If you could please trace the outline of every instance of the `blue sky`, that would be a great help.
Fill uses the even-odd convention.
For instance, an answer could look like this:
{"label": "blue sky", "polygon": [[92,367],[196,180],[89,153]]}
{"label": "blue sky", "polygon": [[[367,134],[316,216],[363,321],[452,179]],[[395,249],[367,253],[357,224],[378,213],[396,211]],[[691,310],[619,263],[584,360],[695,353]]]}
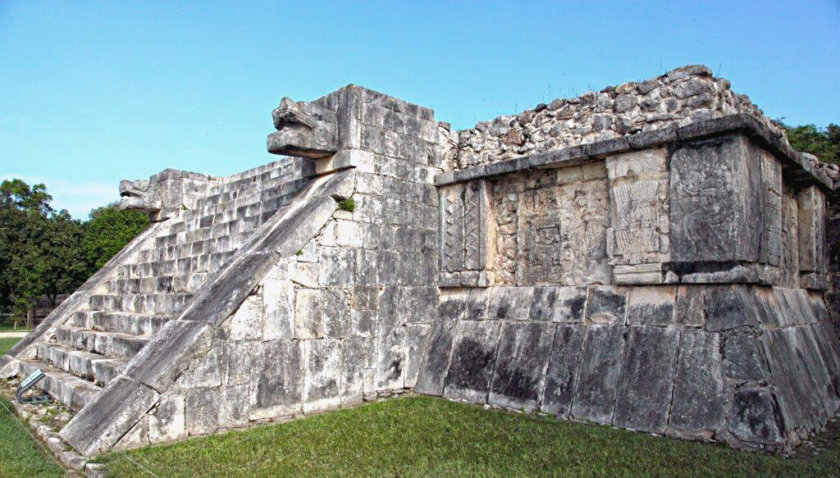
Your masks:
{"label": "blue sky", "polygon": [[283,96],[308,101],[352,82],[436,109],[436,117],[460,129],[558,97],[568,97],[631,80],[644,80],[684,64],[703,63],[732,82],[734,90],[747,94],[769,115],[795,124],[840,122],[840,0],[783,1],[553,2],[508,1],[444,2],[351,2],[77,1],[0,0],[0,178],[15,177],[47,184],[57,208],[67,208],[76,218],[85,218],[91,208],[118,199],[118,180],[145,178],[167,167],[226,175],[274,160],[265,150],[265,136],[272,131],[271,111]]}

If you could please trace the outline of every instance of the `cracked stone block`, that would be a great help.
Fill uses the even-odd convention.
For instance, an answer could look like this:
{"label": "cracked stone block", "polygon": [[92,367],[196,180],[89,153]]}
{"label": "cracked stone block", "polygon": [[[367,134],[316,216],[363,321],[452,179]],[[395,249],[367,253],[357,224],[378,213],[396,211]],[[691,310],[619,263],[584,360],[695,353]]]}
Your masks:
{"label": "cracked stone block", "polygon": [[706,434],[716,433],[724,427],[725,421],[724,406],[726,398],[722,374],[722,366],[720,354],[720,339],[718,334],[694,329],[683,329],[681,333],[670,418],[669,422],[672,428],[689,436],[702,436]]}
{"label": "cracked stone block", "polygon": [[149,415],[149,437],[151,444],[177,440],[186,436],[185,417],[185,396],[179,393],[162,397],[153,413]]}
{"label": "cracked stone block", "polygon": [[469,290],[469,299],[466,306],[465,320],[480,320],[486,316],[488,303],[490,294],[489,289],[481,288],[477,289],[475,288]]}
{"label": "cracked stone block", "polygon": [[590,288],[590,295],[587,302],[586,309],[586,316],[587,320],[597,324],[624,324],[625,320],[626,297],[622,289],[609,286],[599,286]]}
{"label": "cracked stone block", "polygon": [[586,330],[585,326],[577,325],[558,324],[555,334],[551,354],[546,373],[544,394],[541,408],[544,412],[553,414],[566,419],[571,411],[573,400],[577,385],[577,375],[582,354],[582,345]]}
{"label": "cracked stone block", "polygon": [[671,398],[671,392],[674,380],[674,364],[677,354],[679,339],[679,330],[654,327],[631,327],[628,332],[627,351],[616,403],[614,426],[649,432],[661,433],[665,431]]}
{"label": "cracked stone block", "polygon": [[705,288],[701,286],[690,286],[679,286],[676,296],[674,319],[675,323],[691,327],[702,327],[705,323]]}
{"label": "cracked stone block", "polygon": [[338,407],[340,403],[340,392],[339,387],[343,366],[343,353],[341,341],[328,339],[321,340],[308,340],[303,342],[304,353],[307,357],[304,384],[304,413],[319,411]]}
{"label": "cracked stone block", "polygon": [[218,417],[220,405],[220,393],[218,388],[194,388],[187,391],[185,408],[186,414],[186,429],[189,435],[204,435],[214,432],[218,427]]}
{"label": "cracked stone block", "polygon": [[453,349],[443,395],[445,398],[464,400],[476,403],[485,403],[486,401],[498,349],[499,332],[501,324],[497,322],[471,321],[462,321],[456,327]]}
{"label": "cracked stone block", "polygon": [[325,334],[328,338],[340,338],[349,336],[353,328],[353,322],[344,289],[321,289],[321,308]]}
{"label": "cracked stone block", "polygon": [[528,322],[526,323],[507,323],[502,326],[498,352],[488,401],[490,405],[511,409],[523,409],[531,411],[537,408],[543,384],[544,371],[550,355],[555,327],[553,323]]}
{"label": "cracked stone block", "polygon": [[[430,332],[430,336],[416,385],[416,390],[420,393],[431,395],[442,395],[450,361],[455,329],[458,321],[449,319],[443,312],[443,306],[441,312],[441,319],[435,322]],[[452,300],[450,305],[461,303],[461,300]]]}
{"label": "cracked stone block", "polygon": [[303,373],[303,363],[300,341],[274,341],[265,343],[263,347],[263,359],[265,363],[275,364],[271,367],[265,367],[252,376],[253,381],[250,400],[250,419],[255,420],[287,416],[302,412]]}
{"label": "cracked stone block", "polygon": [[362,337],[349,337],[344,344],[344,367],[342,371],[342,378],[340,384],[341,405],[345,406],[362,403],[364,395],[364,372],[369,359],[368,357],[370,349],[368,343],[371,339]]}
{"label": "cracked stone block", "polygon": [[207,352],[204,356],[199,358],[197,363],[192,368],[181,375],[175,384],[178,388],[185,389],[200,387],[217,387],[221,384],[223,371],[221,364],[225,363],[226,359],[223,355],[224,349],[220,347],[216,347]]}
{"label": "cracked stone block", "polygon": [[616,391],[622,367],[625,342],[623,325],[592,324],[587,329],[583,347],[583,354],[575,396],[571,414],[575,418],[603,424],[611,423],[614,409]]}
{"label": "cracked stone block", "polygon": [[798,214],[798,225],[799,267],[800,271],[810,271],[825,272],[827,263],[825,250],[826,232],[825,228],[826,222],[826,210],[824,193],[816,186],[808,186],[797,194]]}
{"label": "cracked stone block", "polygon": [[752,443],[769,444],[779,444],[783,442],[783,438],[777,423],[773,398],[770,392],[766,390],[739,390],[734,396],[732,408],[732,415],[729,425],[729,430],[735,438]]}
{"label": "cracked stone block", "polygon": [[488,318],[493,319],[501,319],[528,320],[533,297],[534,289],[530,287],[497,287],[491,289],[487,314]]}
{"label": "cracked stone block", "polygon": [[630,289],[627,307],[627,325],[664,326],[674,323],[675,287],[662,286],[660,287],[634,287]]}

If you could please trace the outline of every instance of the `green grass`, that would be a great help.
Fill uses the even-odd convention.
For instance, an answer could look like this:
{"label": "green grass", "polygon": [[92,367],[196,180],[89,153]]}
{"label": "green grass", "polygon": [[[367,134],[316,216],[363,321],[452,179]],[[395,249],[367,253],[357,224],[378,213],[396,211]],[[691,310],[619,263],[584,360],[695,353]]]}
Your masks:
{"label": "green grass", "polygon": [[0,333],[5,332],[26,332],[30,331],[24,327],[26,326],[20,325],[15,329],[13,325],[11,324],[0,324]]}
{"label": "green grass", "polygon": [[[552,418],[514,414],[427,397],[415,397],[390,400],[280,424],[128,452],[127,456],[160,476],[218,476],[247,474],[251,476],[301,475],[414,476],[533,476],[579,474],[630,475],[746,475],[762,474],[833,475],[840,471],[840,456],[836,440],[820,444],[829,447],[828,451],[806,458],[788,459],[732,450],[724,446],[685,442],[603,427],[558,421]],[[120,454],[112,454],[102,458],[112,476],[144,476],[144,471]]]}
{"label": "green grass", "polygon": [[4,355],[6,352],[20,340],[20,338],[0,338],[0,356]]}
{"label": "green grass", "polygon": [[[28,431],[28,426],[22,423],[10,413],[11,407],[8,401],[0,396],[0,477],[45,476],[63,476],[64,472],[51,455],[47,454],[40,444],[31,437]],[[0,339],[0,356],[20,339]]]}

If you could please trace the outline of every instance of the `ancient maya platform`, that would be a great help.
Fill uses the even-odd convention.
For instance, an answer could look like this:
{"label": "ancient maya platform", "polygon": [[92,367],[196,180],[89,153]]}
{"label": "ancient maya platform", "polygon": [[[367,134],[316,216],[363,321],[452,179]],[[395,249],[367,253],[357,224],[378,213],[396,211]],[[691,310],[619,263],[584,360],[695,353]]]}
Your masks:
{"label": "ancient maya platform", "polygon": [[289,157],[226,178],[168,169],[146,180],[122,182],[123,207],[149,212],[154,223],[81,287],[0,361],[3,377],[25,376],[38,367],[48,373],[41,387],[76,413],[59,436],[84,456],[220,432],[357,404],[404,390],[510,409],[536,410],[560,417],[689,439],[724,441],[737,447],[783,451],[823,426],[840,407],[840,346],[827,304],[837,302],[828,260],[827,223],[834,209],[836,170],[792,149],[779,129],[706,67],[688,66],[644,82],[624,84],[455,131],[435,119],[433,110],[352,85],[308,103],[285,99],[272,114],[276,131],[268,137],[268,151]]}

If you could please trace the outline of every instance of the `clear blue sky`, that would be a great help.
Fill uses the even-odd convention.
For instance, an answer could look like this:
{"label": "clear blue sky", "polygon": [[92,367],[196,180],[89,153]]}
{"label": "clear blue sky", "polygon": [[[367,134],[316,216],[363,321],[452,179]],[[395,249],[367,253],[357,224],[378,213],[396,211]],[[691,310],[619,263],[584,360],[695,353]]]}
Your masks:
{"label": "clear blue sky", "polygon": [[265,150],[265,137],[272,129],[270,112],[283,96],[308,101],[352,82],[434,108],[438,118],[460,129],[558,97],[567,97],[631,80],[643,80],[684,64],[702,63],[732,81],[733,89],[749,95],[771,118],[783,117],[790,123],[840,124],[840,0],[779,1],[547,2],[510,1],[442,2],[350,2],[76,1],[0,0],[0,176],[45,182],[55,197],[54,205],[84,219],[91,208],[117,199],[118,180],[145,178],[167,167],[226,175],[274,160]]}

